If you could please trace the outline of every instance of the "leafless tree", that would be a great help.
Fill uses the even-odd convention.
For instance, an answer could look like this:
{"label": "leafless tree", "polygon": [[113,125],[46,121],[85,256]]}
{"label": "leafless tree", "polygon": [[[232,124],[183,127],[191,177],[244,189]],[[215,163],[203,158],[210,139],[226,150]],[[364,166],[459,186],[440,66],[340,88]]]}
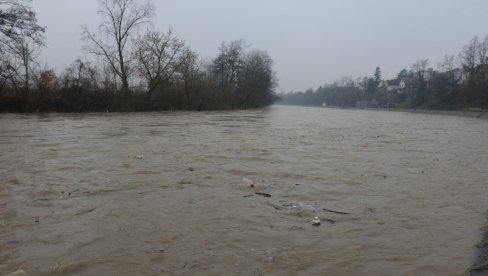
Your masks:
{"label": "leafless tree", "polygon": [[464,46],[462,52],[460,53],[460,57],[463,68],[465,72],[469,73],[469,77],[472,78],[474,77],[477,65],[479,42],[479,38],[475,36],[468,44]]}
{"label": "leafless tree", "polygon": [[219,52],[217,56],[212,62],[210,70],[219,78],[221,89],[221,91],[223,94],[224,100],[229,92],[235,87],[237,79],[237,73],[242,64],[242,56],[246,47],[246,42],[242,40],[233,41],[228,43],[223,42],[219,48]]}
{"label": "leafless tree", "polygon": [[187,107],[189,110],[192,109],[192,88],[197,85],[198,81],[202,78],[200,70],[201,70],[202,63],[200,62],[196,53],[187,48],[186,48],[181,56],[181,60],[178,72],[181,74],[182,79],[184,83],[184,89],[186,97],[187,103]]}
{"label": "leafless tree", "polygon": [[0,69],[0,74],[5,82],[8,78],[16,91],[18,82],[23,84],[24,91],[28,92],[30,85],[32,64],[35,60],[40,49],[44,44],[45,37],[44,36],[45,28],[40,26],[37,21],[36,14],[28,4],[29,0],[0,0],[0,50],[3,54],[3,63]]}
{"label": "leafless tree", "polygon": [[478,52],[477,57],[478,55],[478,61],[479,65],[483,66],[487,65],[488,61],[488,36],[483,39],[483,40],[479,42],[478,48]]}
{"label": "leafless tree", "polygon": [[30,88],[31,82],[31,75],[32,65],[36,63],[42,44],[40,44],[36,41],[31,38],[28,34],[24,34],[24,32],[21,28],[19,31],[19,36],[15,39],[6,44],[5,50],[12,56],[14,62],[18,63],[17,68],[21,69],[17,71],[17,76],[18,80],[22,85],[24,92],[28,93]]}
{"label": "leafless tree", "polygon": [[154,90],[160,85],[170,80],[177,71],[183,61],[183,55],[185,52],[185,47],[183,42],[175,36],[170,29],[167,33],[163,33],[155,31],[149,31],[145,34],[137,39],[135,45],[133,54],[135,59],[137,60],[137,71],[142,78],[147,82],[148,92],[148,97],[150,97]]}
{"label": "leafless tree", "polygon": [[34,76],[38,91],[47,91],[51,92],[58,91],[61,87],[59,79],[57,75],[53,69],[45,69],[41,70]]}
{"label": "leafless tree", "polygon": [[451,55],[444,55],[444,56],[441,62],[438,63],[438,68],[444,72],[452,72],[456,67],[455,56]]}
{"label": "leafless tree", "polygon": [[338,80],[334,81],[333,85],[339,87],[355,87],[356,85],[356,83],[354,79],[350,76],[344,76]]}
{"label": "leafless tree", "polygon": [[62,76],[62,80],[64,88],[83,88],[88,90],[92,90],[98,88],[99,82],[99,74],[97,68],[87,61],[83,61],[82,59],[77,59],[66,69]]}
{"label": "leafless tree", "polygon": [[[454,55],[444,55],[442,61],[438,63],[438,67],[442,73],[443,71],[445,75],[446,76],[450,86],[454,89],[457,85],[457,84],[462,78],[463,77],[461,72],[457,69],[456,64],[456,60]],[[440,79],[439,77],[438,80]]]}
{"label": "leafless tree", "polygon": [[38,24],[36,14],[28,4],[29,0],[0,0],[0,47],[4,47],[12,41],[16,41],[26,36],[33,40],[36,43],[40,45],[44,44],[45,39],[43,35],[45,31],[45,27],[43,27]]}
{"label": "leafless tree", "polygon": [[486,76],[487,67],[488,63],[488,37],[486,37],[482,40],[480,40],[475,36],[468,44],[464,46],[462,51],[459,55],[464,72],[467,73],[469,81],[472,84],[474,80],[480,79],[484,79]]}
{"label": "leafless tree", "polygon": [[273,60],[267,52],[263,51],[253,50],[243,56],[241,67],[239,68],[238,75],[238,87],[239,97],[238,106],[246,108],[251,107],[257,107],[263,105],[271,104],[274,99],[275,76],[273,70]]}
{"label": "leafless tree", "polygon": [[425,74],[429,61],[428,59],[422,59],[424,60],[419,60],[413,64],[411,66],[412,71],[415,72],[415,73],[420,80],[421,78],[421,81],[424,81]]}
{"label": "leafless tree", "polygon": [[0,52],[0,93],[2,93],[4,87],[9,83],[13,86],[14,90],[17,90],[16,81],[16,77],[18,74],[18,64],[14,62],[13,58],[5,52],[1,51],[3,52]]}
{"label": "leafless tree", "polygon": [[142,4],[135,0],[101,0],[99,14],[104,18],[99,28],[100,34],[96,34],[89,31],[87,27],[83,27],[83,36],[89,43],[85,48],[88,52],[103,58],[122,82],[122,89],[125,93],[129,93],[130,55],[128,54],[129,44],[135,32],[140,26],[150,23],[150,18],[152,17],[154,8],[152,2],[149,0]]}

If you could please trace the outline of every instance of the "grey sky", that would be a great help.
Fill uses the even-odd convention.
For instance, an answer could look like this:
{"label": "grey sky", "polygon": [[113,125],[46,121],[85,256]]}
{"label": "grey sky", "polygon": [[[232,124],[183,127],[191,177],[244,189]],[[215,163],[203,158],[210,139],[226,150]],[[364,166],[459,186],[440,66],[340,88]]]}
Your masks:
{"label": "grey sky", "polygon": [[[302,90],[331,82],[343,76],[359,77],[372,74],[376,66],[381,66],[384,78],[389,78],[419,59],[429,58],[431,67],[435,67],[445,54],[458,54],[463,46],[475,35],[482,37],[488,35],[488,1],[484,0],[304,0],[250,0],[242,1],[220,0],[188,0],[160,1],[154,0],[157,15],[153,18],[155,28],[166,30],[170,27],[194,50],[207,58],[213,57],[222,41],[244,39],[254,48],[267,50],[274,60],[279,82],[279,91]],[[83,43],[80,39],[82,24],[95,31],[99,21],[97,13],[98,0],[34,0],[33,4],[41,24],[47,26],[48,48],[43,50],[41,61],[60,71],[77,58],[85,55],[81,49]]]}

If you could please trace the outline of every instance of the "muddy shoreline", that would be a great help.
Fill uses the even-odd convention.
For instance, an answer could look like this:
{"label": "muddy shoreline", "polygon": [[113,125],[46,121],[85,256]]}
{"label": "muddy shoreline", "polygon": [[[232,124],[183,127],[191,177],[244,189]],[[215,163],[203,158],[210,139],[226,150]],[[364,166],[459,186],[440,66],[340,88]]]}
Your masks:
{"label": "muddy shoreline", "polygon": [[[486,225],[483,229],[484,233],[481,242],[476,246],[479,250],[476,261],[474,263],[472,268],[470,272],[470,275],[475,276],[487,275],[488,273],[488,225]],[[487,216],[487,221],[488,219],[488,214]]]}
{"label": "muddy shoreline", "polygon": [[395,112],[414,113],[425,114],[442,115],[457,116],[464,117],[477,118],[488,119],[488,109],[476,109],[454,110],[440,110],[418,109],[412,109],[390,108],[366,108],[344,107],[346,108],[340,107],[326,107],[329,108],[345,109],[356,110],[360,110],[383,111],[390,111]]}
{"label": "muddy shoreline", "polygon": [[444,115],[464,117],[477,118],[488,119],[488,109],[480,109],[476,108],[472,109],[454,110],[441,110],[419,109],[413,109],[391,108],[363,108],[349,107],[331,106],[323,107],[319,106],[301,105],[286,105],[276,104],[283,106],[298,106],[305,107],[328,108],[332,109],[353,110],[358,110],[381,111],[389,111],[394,112],[413,113],[423,114]]}
{"label": "muddy shoreline", "polygon": [[488,110],[477,110],[479,109],[473,110],[463,110],[453,111],[436,110],[414,109],[383,109],[379,108],[381,109],[372,109],[370,110],[387,111],[392,111],[401,112],[414,113],[427,114],[442,115],[459,116],[464,117],[479,118],[488,119]]}

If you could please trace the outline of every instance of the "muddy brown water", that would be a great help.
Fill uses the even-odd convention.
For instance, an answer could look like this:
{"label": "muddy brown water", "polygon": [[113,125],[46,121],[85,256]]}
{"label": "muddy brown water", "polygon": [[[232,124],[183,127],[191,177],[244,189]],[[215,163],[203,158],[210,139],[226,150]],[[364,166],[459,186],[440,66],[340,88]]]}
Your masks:
{"label": "muddy brown water", "polygon": [[[466,275],[476,257],[476,245],[481,239],[488,201],[488,120],[410,113],[275,106],[267,109],[247,111],[192,113],[180,112],[172,113],[0,115],[0,274],[23,272],[33,275]],[[319,227],[310,224],[315,215],[323,221]],[[252,194],[256,192],[269,193],[271,198]],[[322,209],[328,209],[348,214],[333,213]]]}

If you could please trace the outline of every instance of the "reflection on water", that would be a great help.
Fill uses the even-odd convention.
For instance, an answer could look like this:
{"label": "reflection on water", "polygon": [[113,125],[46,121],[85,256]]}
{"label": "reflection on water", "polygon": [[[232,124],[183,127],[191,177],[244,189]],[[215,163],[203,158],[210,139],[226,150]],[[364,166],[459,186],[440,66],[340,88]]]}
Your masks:
{"label": "reflection on water", "polygon": [[[236,112],[95,114],[0,115],[0,272],[9,273],[21,269],[29,274],[138,275],[324,275],[463,275],[472,263],[488,203],[486,199],[488,170],[488,125],[486,120],[457,117],[385,112],[292,107],[273,107],[269,109]],[[309,222],[316,216],[322,220],[321,226],[315,227]],[[256,192],[272,194],[270,198],[253,194]]]}

